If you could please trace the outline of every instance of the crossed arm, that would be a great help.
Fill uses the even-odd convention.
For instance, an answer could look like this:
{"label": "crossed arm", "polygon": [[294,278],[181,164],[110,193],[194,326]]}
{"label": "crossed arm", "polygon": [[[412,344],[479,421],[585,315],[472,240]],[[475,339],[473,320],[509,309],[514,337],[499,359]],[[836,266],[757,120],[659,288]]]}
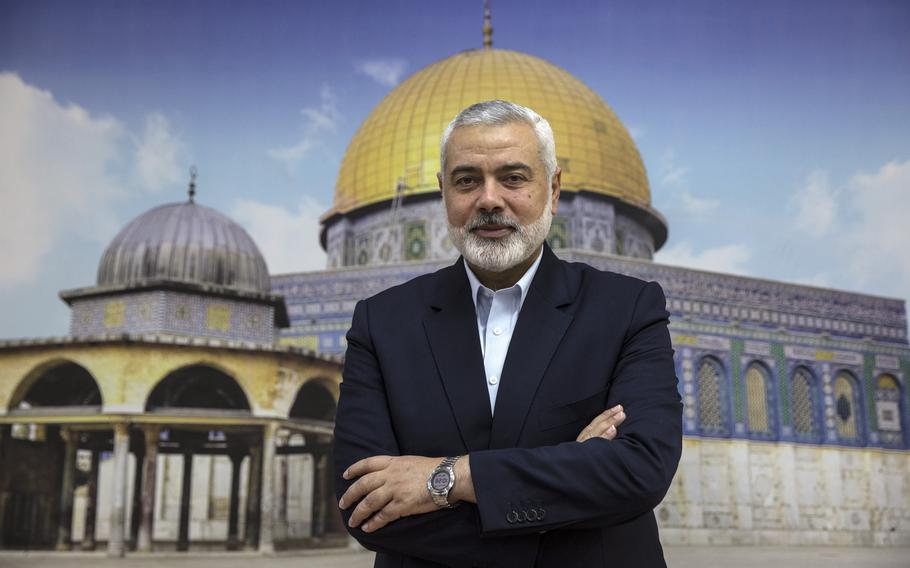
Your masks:
{"label": "crossed arm", "polygon": [[[426,513],[439,509],[432,500],[426,487],[426,481],[431,473],[444,457],[400,456],[380,455],[359,460],[343,473],[344,480],[356,480],[347,490],[339,501],[339,507],[344,510],[357,503],[347,524],[353,528],[360,527],[365,533],[371,533],[403,517]],[[582,442],[594,438],[613,439],[625,416],[622,406],[617,405],[598,415],[577,435],[576,442]],[[454,504],[460,502],[477,503],[470,466],[470,455],[466,455],[455,464],[456,482],[450,493],[449,502]]]}

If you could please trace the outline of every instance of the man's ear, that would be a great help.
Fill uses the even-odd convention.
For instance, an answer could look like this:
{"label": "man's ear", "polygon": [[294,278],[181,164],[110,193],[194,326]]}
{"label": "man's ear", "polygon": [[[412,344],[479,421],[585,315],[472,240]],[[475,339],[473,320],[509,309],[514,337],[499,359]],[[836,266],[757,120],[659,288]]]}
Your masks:
{"label": "man's ear", "polygon": [[439,190],[442,191],[443,189],[443,176],[442,172],[437,172],[436,176],[437,178]]}
{"label": "man's ear", "polygon": [[551,201],[551,208],[553,214],[555,215],[557,211],[558,199],[560,194],[561,184],[561,168],[557,167],[551,183],[552,194]]}

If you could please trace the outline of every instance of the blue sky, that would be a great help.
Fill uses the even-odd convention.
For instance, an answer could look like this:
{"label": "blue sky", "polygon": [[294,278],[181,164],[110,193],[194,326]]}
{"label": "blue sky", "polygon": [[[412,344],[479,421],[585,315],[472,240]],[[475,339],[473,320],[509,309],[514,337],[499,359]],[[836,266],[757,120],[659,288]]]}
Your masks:
{"label": "blue sky", "polygon": [[[65,334],[69,310],[55,295],[61,289],[92,285],[102,249],[124,223],[155,204],[184,199],[189,164],[199,166],[199,201],[231,215],[253,233],[274,272],[319,269],[325,263],[316,238],[318,216],[330,206],[337,169],[348,141],[373,107],[400,81],[426,65],[481,43],[482,2],[157,1],[57,2],[0,0],[0,246],[4,267],[0,275],[0,338]],[[633,132],[648,170],[655,207],[669,219],[670,237],[658,261],[909,299],[910,291],[910,117],[910,3],[899,1],[776,0],[616,1],[493,1],[494,46],[528,52],[565,68],[599,93]]]}

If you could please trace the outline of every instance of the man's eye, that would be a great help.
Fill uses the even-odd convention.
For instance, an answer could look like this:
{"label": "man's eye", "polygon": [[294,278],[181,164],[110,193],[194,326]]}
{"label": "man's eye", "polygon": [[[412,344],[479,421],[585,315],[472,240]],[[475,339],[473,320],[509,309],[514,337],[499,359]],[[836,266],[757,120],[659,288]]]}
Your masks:
{"label": "man's eye", "polygon": [[473,177],[465,176],[455,180],[455,186],[465,187],[473,185],[475,183],[475,179]]}
{"label": "man's eye", "polygon": [[511,174],[505,178],[505,182],[509,184],[517,184],[521,183],[526,180],[523,175],[517,174]]}

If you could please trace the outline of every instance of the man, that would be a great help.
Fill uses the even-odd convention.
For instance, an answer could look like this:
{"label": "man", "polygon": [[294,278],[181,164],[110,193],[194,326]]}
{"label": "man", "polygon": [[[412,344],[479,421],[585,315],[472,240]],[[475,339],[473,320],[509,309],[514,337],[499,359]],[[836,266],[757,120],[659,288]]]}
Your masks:
{"label": "man", "polygon": [[463,256],[452,266],[381,293],[356,305],[351,327],[336,420],[336,475],[340,509],[352,535],[368,548],[378,551],[375,566],[497,566],[516,567],[665,566],[652,510],[667,492],[681,453],[681,406],[675,376],[663,294],[658,285],[558,260],[544,242],[558,201],[561,178],[549,123],[529,109],[504,101],[487,101],[462,110],[443,135],[439,179],[452,240]]}

